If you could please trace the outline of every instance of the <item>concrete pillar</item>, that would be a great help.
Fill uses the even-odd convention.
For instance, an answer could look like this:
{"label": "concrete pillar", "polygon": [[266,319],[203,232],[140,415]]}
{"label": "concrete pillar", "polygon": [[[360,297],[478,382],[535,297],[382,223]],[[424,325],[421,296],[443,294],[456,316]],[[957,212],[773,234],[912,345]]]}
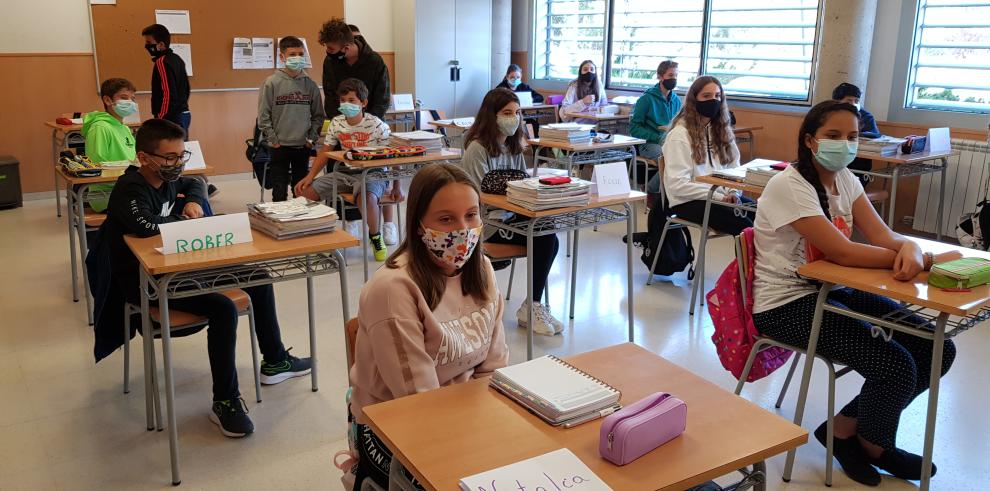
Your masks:
{"label": "concrete pillar", "polygon": [[817,103],[831,98],[832,90],[839,84],[845,82],[857,85],[865,94],[868,78],[877,5],[877,0],[827,0],[824,7],[823,22],[818,46],[819,50],[812,103]]}
{"label": "concrete pillar", "polygon": [[513,5],[512,0],[492,0],[492,46],[491,71],[492,87],[500,83],[511,60],[512,26],[512,13]]}

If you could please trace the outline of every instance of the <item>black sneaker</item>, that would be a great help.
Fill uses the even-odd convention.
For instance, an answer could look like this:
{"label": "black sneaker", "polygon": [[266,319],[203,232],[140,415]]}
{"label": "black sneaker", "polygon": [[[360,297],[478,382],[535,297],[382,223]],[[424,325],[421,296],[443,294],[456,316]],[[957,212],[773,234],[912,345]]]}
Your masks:
{"label": "black sneaker", "polygon": [[263,385],[272,385],[277,384],[290,378],[308,375],[311,371],[312,364],[310,358],[298,358],[289,354],[287,349],[285,360],[275,363],[271,363],[263,359],[260,369],[260,380]]}
{"label": "black sneaker", "polygon": [[212,184],[208,184],[208,197],[212,198],[219,194],[220,191],[216,186]]}
{"label": "black sneaker", "polygon": [[[833,437],[833,456],[839,463],[844,473],[851,479],[861,484],[869,486],[879,486],[881,482],[881,475],[870,463],[870,459],[856,437],[844,439]],[[826,447],[827,422],[820,425],[815,431],[814,436],[822,445]]]}
{"label": "black sneaker", "polygon": [[[920,480],[923,459],[922,456],[910,453],[900,449],[885,450],[879,458],[871,461],[872,464],[882,470],[887,472],[893,476],[906,480]],[[936,474],[937,469],[934,463],[932,463],[931,472],[932,477]]]}
{"label": "black sneaker", "polygon": [[511,265],[511,260],[501,260],[497,261],[491,261],[491,264],[494,271],[498,271],[507,268]]}
{"label": "black sneaker", "polygon": [[[635,247],[644,248],[648,245],[649,236],[648,232],[637,232],[633,234],[633,243]],[[629,237],[625,234],[622,238],[623,243],[627,243]]]}
{"label": "black sneaker", "polygon": [[241,398],[232,400],[214,401],[210,415],[210,420],[220,428],[221,433],[228,437],[237,438],[243,437],[254,432],[254,426],[247,414],[247,410]]}

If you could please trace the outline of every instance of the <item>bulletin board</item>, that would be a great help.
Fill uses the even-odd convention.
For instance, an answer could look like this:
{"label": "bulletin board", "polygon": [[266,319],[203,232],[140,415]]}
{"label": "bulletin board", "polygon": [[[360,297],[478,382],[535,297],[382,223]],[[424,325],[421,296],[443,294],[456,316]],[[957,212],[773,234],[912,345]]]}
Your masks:
{"label": "bulletin board", "polygon": [[267,37],[275,39],[290,35],[305,37],[314,67],[308,71],[317,83],[321,83],[322,65],[325,56],[318,42],[318,33],[323,23],[333,17],[343,17],[343,0],[116,0],[115,4],[91,5],[98,78],[124,77],[134,83],[140,92],[150,90],[152,65],[141,35],[142,28],[155,23],[155,10],[189,10],[192,34],[172,34],[172,43],[187,43],[191,45],[194,73],[190,80],[192,90],[233,90],[259,87],[274,69],[232,69],[233,41],[235,37]]}

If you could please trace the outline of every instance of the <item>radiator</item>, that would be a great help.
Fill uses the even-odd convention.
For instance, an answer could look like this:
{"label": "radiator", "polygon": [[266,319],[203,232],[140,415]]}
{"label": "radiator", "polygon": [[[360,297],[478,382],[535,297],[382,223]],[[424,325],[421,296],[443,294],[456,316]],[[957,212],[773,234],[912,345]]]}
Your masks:
{"label": "radiator", "polygon": [[956,237],[956,225],[963,214],[972,212],[978,201],[985,198],[990,181],[990,149],[986,141],[952,139],[952,150],[960,151],[960,155],[949,158],[946,179],[943,224],[938,224],[938,208],[941,173],[926,174],[921,176],[914,214],[913,229],[935,234],[937,226],[941,226],[943,236]]}

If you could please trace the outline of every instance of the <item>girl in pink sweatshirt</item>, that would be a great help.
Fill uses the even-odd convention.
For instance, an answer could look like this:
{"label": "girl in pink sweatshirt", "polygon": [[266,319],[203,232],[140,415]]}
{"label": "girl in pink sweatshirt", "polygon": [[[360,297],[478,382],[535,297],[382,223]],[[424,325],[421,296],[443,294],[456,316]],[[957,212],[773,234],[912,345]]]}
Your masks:
{"label": "girl in pink sweatshirt", "polygon": [[502,324],[503,304],[490,262],[478,248],[483,233],[478,186],[461,168],[452,165],[438,164],[421,169],[410,185],[407,209],[407,229],[403,243],[362,289],[358,313],[359,327],[356,339],[354,362],[350,372],[352,391],[350,410],[357,423],[358,460],[355,490],[366,477],[387,488],[391,452],[370,430],[362,410],[365,406],[489,375],[493,370],[506,366],[508,355]]}

